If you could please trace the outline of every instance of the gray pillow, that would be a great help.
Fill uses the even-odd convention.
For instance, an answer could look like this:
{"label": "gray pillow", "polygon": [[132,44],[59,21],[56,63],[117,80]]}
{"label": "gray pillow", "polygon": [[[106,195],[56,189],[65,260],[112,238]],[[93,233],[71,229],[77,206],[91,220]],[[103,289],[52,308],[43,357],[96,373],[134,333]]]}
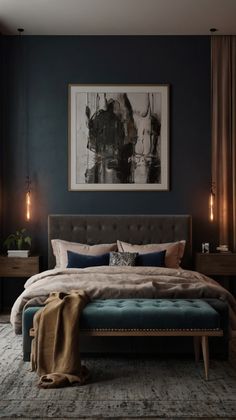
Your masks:
{"label": "gray pillow", "polygon": [[110,256],[109,265],[112,266],[135,266],[136,260],[138,253],[122,252],[110,252]]}

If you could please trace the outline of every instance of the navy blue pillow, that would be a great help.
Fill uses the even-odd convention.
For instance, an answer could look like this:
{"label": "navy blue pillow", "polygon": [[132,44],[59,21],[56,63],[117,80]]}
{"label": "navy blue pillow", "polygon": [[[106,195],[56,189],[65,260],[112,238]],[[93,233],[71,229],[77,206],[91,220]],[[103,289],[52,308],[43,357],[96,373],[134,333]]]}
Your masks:
{"label": "navy blue pillow", "polygon": [[166,250],[164,250],[164,251],[148,253],[146,254],[138,254],[137,258],[136,259],[136,265],[139,266],[146,266],[161,267],[165,267],[165,258]]}
{"label": "navy blue pillow", "polygon": [[104,254],[97,256],[80,254],[69,251],[67,251],[68,259],[67,269],[68,268],[83,268],[96,266],[100,266],[109,265],[109,253]]}

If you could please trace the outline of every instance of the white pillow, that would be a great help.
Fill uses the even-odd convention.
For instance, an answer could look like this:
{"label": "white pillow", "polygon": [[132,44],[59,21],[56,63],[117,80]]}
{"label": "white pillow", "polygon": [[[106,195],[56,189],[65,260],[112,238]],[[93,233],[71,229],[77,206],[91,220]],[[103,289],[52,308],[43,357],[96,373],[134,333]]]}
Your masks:
{"label": "white pillow", "polygon": [[56,268],[66,268],[68,261],[67,251],[71,251],[85,255],[100,255],[114,251],[117,251],[117,243],[107,244],[90,245],[72,242],[56,239],[52,239],[51,241],[53,252],[56,259]]}
{"label": "white pillow", "polygon": [[168,268],[179,268],[179,265],[183,256],[186,242],[185,240],[169,243],[152,244],[138,245],[128,243],[117,240],[118,252],[137,252],[143,254],[154,252],[158,252],[166,250],[165,261],[165,266]]}

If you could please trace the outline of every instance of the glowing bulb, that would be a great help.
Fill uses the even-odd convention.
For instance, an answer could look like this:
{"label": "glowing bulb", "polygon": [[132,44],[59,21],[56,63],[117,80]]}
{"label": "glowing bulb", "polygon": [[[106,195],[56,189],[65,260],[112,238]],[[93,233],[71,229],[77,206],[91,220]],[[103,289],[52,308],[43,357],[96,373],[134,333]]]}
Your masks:
{"label": "glowing bulb", "polygon": [[28,222],[31,218],[31,200],[30,191],[27,191],[26,196],[26,219]]}
{"label": "glowing bulb", "polygon": [[210,221],[214,221],[214,195],[211,191],[209,202],[209,213]]}

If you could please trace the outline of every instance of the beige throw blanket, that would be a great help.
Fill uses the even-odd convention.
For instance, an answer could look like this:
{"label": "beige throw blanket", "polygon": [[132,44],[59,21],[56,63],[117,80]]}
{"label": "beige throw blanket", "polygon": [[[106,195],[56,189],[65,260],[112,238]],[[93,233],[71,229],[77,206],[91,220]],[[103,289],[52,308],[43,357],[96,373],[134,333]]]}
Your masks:
{"label": "beige throw blanket", "polygon": [[25,306],[35,306],[39,304],[44,304],[50,293],[54,291],[68,293],[72,290],[85,290],[90,299],[129,298],[218,298],[224,301],[228,302],[230,313],[230,321],[232,334],[236,336],[236,302],[233,296],[225,289],[213,280],[197,272],[179,269],[173,269],[158,267],[124,267],[104,266],[102,267],[93,267],[82,269],[67,269],[61,270],[57,269],[46,271],[32,277],[26,282],[24,291],[17,299],[12,309],[11,316],[11,321],[14,327],[15,333],[21,333],[21,327],[22,311]]}
{"label": "beige throw blanket", "polygon": [[89,299],[85,292],[81,291],[74,291],[69,294],[55,292],[50,294],[45,306],[35,314],[33,324],[35,336],[32,341],[31,361],[32,369],[40,376],[39,387],[44,388],[53,388],[65,386],[75,383],[83,384],[88,376],[88,371],[81,363],[79,355],[79,318],[82,311]]}

